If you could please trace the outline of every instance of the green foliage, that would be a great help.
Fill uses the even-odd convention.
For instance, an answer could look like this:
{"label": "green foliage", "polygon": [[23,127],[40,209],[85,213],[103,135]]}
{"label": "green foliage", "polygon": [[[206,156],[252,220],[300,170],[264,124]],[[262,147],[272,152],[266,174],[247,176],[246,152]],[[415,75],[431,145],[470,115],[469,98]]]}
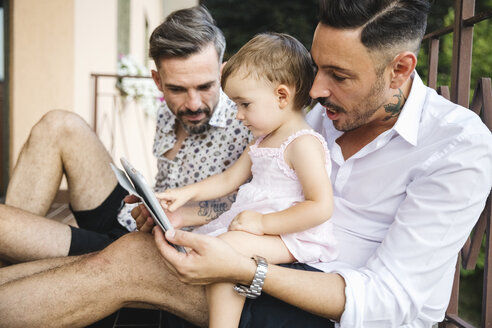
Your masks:
{"label": "green foliage", "polygon": [[227,59],[256,34],[267,31],[274,32],[286,33],[295,37],[304,44],[307,49],[311,49],[312,38],[317,22],[318,0],[295,1],[273,0],[269,1],[257,0],[239,1],[241,0],[202,0],[201,3],[205,5],[209,10],[219,26],[223,31],[227,41],[227,47],[225,57]]}
{"label": "green foliage", "polygon": [[[488,19],[479,23],[474,26],[474,31],[472,55],[471,85],[470,88],[470,101],[472,99],[477,80],[482,77],[492,77],[492,56],[490,56],[492,49],[492,44],[489,37],[492,33],[492,20]],[[451,82],[451,77],[453,46],[453,33],[441,37],[440,42],[438,73],[437,86],[444,85],[450,86]],[[428,32],[447,26],[452,26],[454,22],[454,10],[452,1],[446,0],[442,4],[438,9],[433,8],[430,18],[429,16]],[[424,81],[427,81],[428,71],[428,41],[424,41],[418,57],[418,61],[417,70],[422,77]],[[476,8],[476,12],[480,12],[492,8],[492,0],[485,0],[483,1],[477,1]],[[433,12],[443,16],[442,18],[433,16]]]}

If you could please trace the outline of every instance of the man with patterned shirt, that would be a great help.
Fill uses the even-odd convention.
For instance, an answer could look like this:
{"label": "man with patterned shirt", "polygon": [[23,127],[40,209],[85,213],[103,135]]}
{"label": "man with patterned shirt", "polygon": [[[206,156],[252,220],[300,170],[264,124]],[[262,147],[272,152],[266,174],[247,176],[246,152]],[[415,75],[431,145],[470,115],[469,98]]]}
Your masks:
{"label": "man with patterned shirt", "polygon": [[[176,142],[176,130],[177,119],[172,110],[166,104],[159,109],[158,114],[156,135],[154,140],[153,153],[157,159],[158,172],[156,177],[154,190],[158,192],[197,182],[211,175],[222,172],[234,162],[241,154],[250,136],[247,129],[235,117],[237,111],[234,103],[221,89],[219,100],[208,122],[209,129],[203,133],[196,133],[188,135],[175,158],[171,159],[163,155],[173,148]],[[208,219],[212,219],[229,208],[229,204],[234,200],[233,195],[224,199],[201,202],[197,205],[201,208],[197,214]],[[127,203],[124,208],[118,215],[118,222],[132,232],[136,229],[135,221],[131,215],[131,210],[136,206]],[[194,207],[182,209],[188,212],[197,211]]]}
{"label": "man with patterned shirt", "polygon": [[[30,136],[23,148],[7,190],[6,206],[0,206],[0,259],[15,263],[53,257],[81,254],[101,249],[116,239],[134,229],[134,223],[128,206],[122,207],[127,192],[118,184],[110,166],[111,158],[90,127],[76,114],[64,111],[52,111],[45,115],[33,128]],[[159,26],[155,29],[150,39],[150,56],[154,59],[157,70],[152,71],[153,78],[167,103],[159,110],[156,135],[153,152],[158,160],[158,173],[155,186],[157,191],[194,182],[224,170],[238,158],[249,141],[249,132],[235,117],[237,108],[220,89],[220,71],[226,40],[205,8],[195,7],[174,12]],[[70,195],[70,205],[78,224],[77,228],[44,218],[58,189],[63,173],[67,178]],[[198,207],[190,207],[185,210],[187,215],[195,214],[197,225],[214,218],[229,207],[232,200],[230,196],[222,200],[200,203]],[[140,206],[133,210],[138,213]]]}

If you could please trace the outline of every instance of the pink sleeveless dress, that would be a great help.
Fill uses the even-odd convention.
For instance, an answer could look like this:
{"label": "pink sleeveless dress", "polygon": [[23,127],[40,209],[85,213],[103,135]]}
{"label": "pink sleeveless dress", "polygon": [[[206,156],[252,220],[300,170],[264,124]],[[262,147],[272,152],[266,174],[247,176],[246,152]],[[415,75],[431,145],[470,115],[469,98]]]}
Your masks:
{"label": "pink sleeveless dress", "polygon": [[[305,129],[299,131],[292,135],[278,148],[261,148],[257,146],[264,138],[260,138],[250,148],[249,155],[252,162],[252,180],[239,188],[236,200],[228,211],[224,213],[215,220],[194,230],[194,232],[216,236],[226,232],[231,221],[241,212],[245,210],[252,210],[265,214],[284,210],[299,202],[304,201],[302,187],[295,173],[284,160],[284,151],[291,142],[300,136],[311,135],[316,138],[322,143],[326,156],[326,169],[329,176],[331,172],[331,159],[324,138],[313,130]],[[335,259],[337,255],[336,243],[333,233],[332,222],[330,220],[304,231],[280,235],[283,241],[291,253],[298,262],[307,263],[327,262]]]}

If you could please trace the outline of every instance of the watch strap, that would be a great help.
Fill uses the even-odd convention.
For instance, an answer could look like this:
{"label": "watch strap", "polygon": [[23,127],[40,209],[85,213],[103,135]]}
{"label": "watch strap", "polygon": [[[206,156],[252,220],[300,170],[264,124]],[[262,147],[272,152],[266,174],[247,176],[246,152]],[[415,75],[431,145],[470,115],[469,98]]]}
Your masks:
{"label": "watch strap", "polygon": [[241,284],[237,284],[233,287],[235,291],[239,294],[248,298],[254,299],[261,295],[262,290],[268,269],[268,265],[266,259],[260,256],[255,255],[252,259],[256,262],[257,266],[255,274],[252,282],[249,287]]}

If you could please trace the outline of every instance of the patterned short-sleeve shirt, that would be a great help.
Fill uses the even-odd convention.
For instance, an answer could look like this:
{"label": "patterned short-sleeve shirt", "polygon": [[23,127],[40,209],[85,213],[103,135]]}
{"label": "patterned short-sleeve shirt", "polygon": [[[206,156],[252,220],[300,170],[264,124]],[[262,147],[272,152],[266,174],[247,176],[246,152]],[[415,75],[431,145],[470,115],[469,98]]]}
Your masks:
{"label": "patterned short-sleeve shirt", "polygon": [[178,124],[176,117],[167,106],[162,106],[158,113],[157,129],[152,152],[157,159],[158,172],[156,177],[155,190],[160,192],[168,188],[175,188],[200,181],[209,176],[222,172],[228,167],[240,156],[250,140],[250,134],[248,130],[236,117],[237,109],[234,103],[221,91],[219,102],[215,109],[209,122],[210,129],[200,134],[191,134],[186,137],[179,151],[173,160],[168,159],[163,155],[173,147],[176,142],[175,124]]}
{"label": "patterned short-sleeve shirt", "polygon": [[[153,148],[153,153],[157,160],[158,171],[155,182],[154,191],[160,192],[166,189],[179,187],[200,181],[212,175],[220,173],[230,166],[240,156],[252,137],[248,129],[236,118],[237,110],[235,103],[221,90],[219,101],[209,121],[210,128],[203,133],[187,135],[182,145],[173,161],[163,155],[172,148],[176,142],[176,124],[180,124],[165,102],[158,111],[156,133]],[[126,205],[118,216],[118,221],[131,231],[135,230],[135,222],[129,213],[133,207]]]}

